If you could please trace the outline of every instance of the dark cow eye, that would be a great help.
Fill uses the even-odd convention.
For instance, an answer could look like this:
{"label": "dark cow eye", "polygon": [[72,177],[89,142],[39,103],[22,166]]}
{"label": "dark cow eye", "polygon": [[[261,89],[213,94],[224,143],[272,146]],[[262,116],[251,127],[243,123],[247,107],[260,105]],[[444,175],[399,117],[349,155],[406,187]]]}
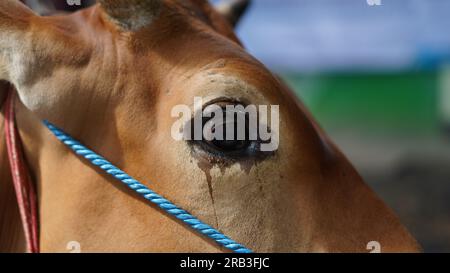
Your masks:
{"label": "dark cow eye", "polygon": [[[214,162],[221,162],[222,160],[234,162],[237,160],[244,160],[250,158],[261,160],[268,156],[273,154],[273,152],[266,152],[261,150],[261,145],[271,141],[262,141],[258,133],[259,127],[257,111],[235,102],[213,103],[213,110],[209,111],[208,109],[210,105],[206,106],[203,112],[201,131],[202,138],[200,140],[198,134],[195,129],[195,118],[189,123],[191,126],[191,137],[189,143],[196,154],[205,157]],[[217,120],[216,114],[222,116]],[[205,116],[205,112],[211,114]]]}
{"label": "dark cow eye", "polygon": [[[214,138],[211,140],[203,140],[204,143],[212,148],[224,153],[231,153],[235,152],[244,151],[251,145],[248,132],[248,117],[240,121],[238,120],[237,116],[233,113],[230,114],[226,109],[222,109],[223,119],[223,124],[216,124],[213,126],[207,126],[211,119],[204,120],[203,129],[211,129],[205,133],[213,134],[217,132],[217,127],[221,127],[222,132],[220,135],[223,137],[219,139]],[[245,131],[244,136],[238,138],[238,126],[242,126]],[[231,132],[226,131],[231,128],[233,128]],[[246,123],[240,125],[239,122]]]}
{"label": "dark cow eye", "polygon": [[[216,103],[215,105],[220,111],[211,112],[211,117],[202,117],[202,140],[194,140],[194,134],[195,130],[192,126],[191,135],[192,133],[191,142],[197,152],[205,152],[213,156],[217,157],[238,158],[251,155],[258,150],[259,143],[254,136],[251,140],[249,129],[249,114],[236,111],[234,108],[227,106],[237,106],[233,103]],[[219,121],[215,118],[215,114],[222,114],[221,122],[217,123]],[[191,125],[195,123],[192,121]]]}
{"label": "dark cow eye", "polygon": [[224,152],[230,152],[244,150],[249,146],[250,142],[246,140],[215,140],[211,141],[207,141],[208,144],[214,148]]}
{"label": "dark cow eye", "polygon": [[[218,122],[212,118],[214,118],[214,116],[210,118],[204,118],[202,127],[204,135],[202,142],[202,144],[207,146],[210,149],[212,149],[222,153],[237,153],[246,151],[251,144],[251,140],[249,138],[248,127],[248,116],[247,114],[239,116],[238,113],[223,106],[221,108],[222,122],[217,124],[212,122]],[[243,135],[238,134],[239,130],[244,130]]]}

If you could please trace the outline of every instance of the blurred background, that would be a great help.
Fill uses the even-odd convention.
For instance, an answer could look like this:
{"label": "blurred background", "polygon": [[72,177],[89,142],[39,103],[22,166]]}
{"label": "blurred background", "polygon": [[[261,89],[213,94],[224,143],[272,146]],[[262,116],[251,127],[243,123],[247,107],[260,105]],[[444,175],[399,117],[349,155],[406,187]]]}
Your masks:
{"label": "blurred background", "polygon": [[368,0],[255,0],[247,14],[239,25],[238,34],[250,52],[285,79],[309,108],[319,122],[353,163],[372,188],[393,208],[427,252],[450,252],[450,34],[450,0],[381,0],[381,5],[369,5]]}

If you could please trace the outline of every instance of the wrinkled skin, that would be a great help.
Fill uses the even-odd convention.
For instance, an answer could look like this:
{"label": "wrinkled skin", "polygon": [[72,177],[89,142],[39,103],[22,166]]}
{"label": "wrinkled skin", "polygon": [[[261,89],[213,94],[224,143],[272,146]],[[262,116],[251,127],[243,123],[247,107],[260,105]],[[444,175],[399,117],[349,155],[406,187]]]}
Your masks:
{"label": "wrinkled skin", "polygon": [[[249,248],[258,252],[366,252],[367,242],[378,241],[385,252],[414,252],[420,250],[416,242],[395,216],[362,180],[353,167],[326,136],[287,87],[260,63],[245,51],[234,34],[231,25],[205,1],[164,1],[160,10],[146,26],[135,30],[126,30],[116,25],[99,5],[72,14],[52,17],[39,17],[16,1],[2,0],[0,4],[0,79],[13,83],[21,100],[16,101],[17,122],[26,157],[38,189],[40,221],[40,246],[42,252],[65,252],[68,241],[79,241],[83,252],[221,252],[225,250],[199,236],[141,199],[117,182],[93,169],[56,140],[40,121],[46,118],[156,191]],[[195,96],[221,101],[238,100],[253,104],[280,105],[280,147],[274,154],[257,158],[245,157],[232,162],[225,158],[218,159],[185,141],[175,141],[171,136],[171,127],[175,120],[170,114],[172,107],[179,104],[192,105]],[[24,242],[12,190],[4,143],[3,134],[0,138],[0,251],[25,251]],[[4,97],[6,88],[1,88],[0,98]]]}

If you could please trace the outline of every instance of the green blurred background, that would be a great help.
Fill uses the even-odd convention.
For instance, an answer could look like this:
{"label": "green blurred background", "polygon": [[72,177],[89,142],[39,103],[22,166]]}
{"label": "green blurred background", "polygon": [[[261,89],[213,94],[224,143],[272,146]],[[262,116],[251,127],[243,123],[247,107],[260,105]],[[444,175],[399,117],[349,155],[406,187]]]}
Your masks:
{"label": "green blurred background", "polygon": [[316,117],[325,128],[338,130],[349,126],[361,132],[375,134],[388,132],[402,134],[411,133],[423,135],[436,134],[439,129],[438,105],[439,87],[439,81],[438,72],[427,72],[387,73],[373,73],[359,74],[353,73],[306,75],[292,73],[284,75],[284,79],[290,84],[305,103],[312,110]]}

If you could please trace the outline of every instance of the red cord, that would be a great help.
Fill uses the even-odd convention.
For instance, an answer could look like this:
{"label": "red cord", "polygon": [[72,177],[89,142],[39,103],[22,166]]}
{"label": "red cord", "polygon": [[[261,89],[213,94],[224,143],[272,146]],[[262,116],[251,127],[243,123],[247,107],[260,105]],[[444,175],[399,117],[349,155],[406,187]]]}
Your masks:
{"label": "red cord", "polygon": [[32,253],[39,253],[38,221],[37,198],[34,184],[32,183],[29,171],[23,155],[22,145],[15,122],[14,101],[15,95],[15,91],[12,87],[8,93],[5,103],[4,113],[5,117],[5,134],[9,161],[15,190],[26,240],[28,251]]}

